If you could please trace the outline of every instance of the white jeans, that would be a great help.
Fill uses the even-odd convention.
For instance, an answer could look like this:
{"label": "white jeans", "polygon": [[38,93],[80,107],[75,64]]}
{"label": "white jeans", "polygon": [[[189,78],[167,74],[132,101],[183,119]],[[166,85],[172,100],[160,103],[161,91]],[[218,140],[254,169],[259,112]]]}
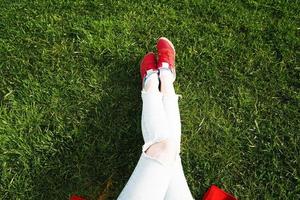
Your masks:
{"label": "white jeans", "polygon": [[[180,147],[181,129],[180,116],[178,104],[178,95],[163,96],[160,92],[149,92],[142,91],[143,108],[141,121],[143,137],[145,143],[142,148],[142,153],[138,162],[130,178],[118,198],[118,200],[192,200],[193,198],[189,189],[183,170],[179,153],[180,153]],[[153,144],[163,140],[173,141],[176,145],[176,159],[172,162],[166,163],[153,158],[145,153],[148,148]]]}

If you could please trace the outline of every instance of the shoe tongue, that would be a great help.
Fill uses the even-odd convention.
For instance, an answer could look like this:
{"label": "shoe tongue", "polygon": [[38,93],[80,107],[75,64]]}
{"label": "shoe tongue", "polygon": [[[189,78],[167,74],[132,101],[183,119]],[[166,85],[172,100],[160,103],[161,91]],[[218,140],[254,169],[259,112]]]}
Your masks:
{"label": "shoe tongue", "polygon": [[163,55],[159,57],[159,61],[157,62],[165,63],[163,62],[168,62],[169,60],[168,56],[164,55]]}

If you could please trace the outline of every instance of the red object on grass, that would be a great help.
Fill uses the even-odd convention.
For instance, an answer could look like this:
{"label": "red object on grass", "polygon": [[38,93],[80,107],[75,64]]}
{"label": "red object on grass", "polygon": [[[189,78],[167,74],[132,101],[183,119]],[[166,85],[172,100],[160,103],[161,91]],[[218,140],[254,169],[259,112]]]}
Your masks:
{"label": "red object on grass", "polygon": [[158,55],[157,67],[159,68],[162,67],[162,63],[165,62],[169,64],[169,67],[172,72],[175,70],[175,54],[176,54],[174,46],[171,41],[164,37],[162,37],[158,39],[156,47],[157,47]]}
{"label": "red object on grass", "polygon": [[236,200],[238,199],[233,196],[227,193],[221,189],[214,185],[212,185],[209,189],[205,194],[206,195],[204,195],[202,200]]}
{"label": "red object on grass", "polygon": [[155,54],[152,52],[150,52],[146,54],[141,61],[140,66],[140,71],[142,80],[144,80],[144,79],[147,75],[147,71],[152,69],[153,71],[157,71],[157,67]]}
{"label": "red object on grass", "polygon": [[72,195],[70,198],[70,200],[87,200],[82,197],[76,195]]}

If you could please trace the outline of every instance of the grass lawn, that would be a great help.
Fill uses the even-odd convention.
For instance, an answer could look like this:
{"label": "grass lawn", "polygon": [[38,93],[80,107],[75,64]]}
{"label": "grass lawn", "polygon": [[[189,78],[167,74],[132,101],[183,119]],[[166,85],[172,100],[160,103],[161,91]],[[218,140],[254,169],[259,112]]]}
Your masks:
{"label": "grass lawn", "polygon": [[242,199],[300,199],[300,94],[299,39],[300,4],[295,1],[256,1],[252,0],[230,1],[194,0],[150,1],[131,1],[53,0],[49,1],[35,0],[0,0],[0,176],[0,199],[7,200],[43,199],[64,200],[74,193],[96,200],[115,199],[126,183],[138,160],[143,142],[140,128],[141,105],[140,92],[139,61],[146,52],[155,50],[156,39],[162,36],[168,37],[175,45],[177,52],[177,76],[176,91],[184,97],[180,100],[182,123],[182,159],[188,183],[195,198],[199,200],[212,183]]}

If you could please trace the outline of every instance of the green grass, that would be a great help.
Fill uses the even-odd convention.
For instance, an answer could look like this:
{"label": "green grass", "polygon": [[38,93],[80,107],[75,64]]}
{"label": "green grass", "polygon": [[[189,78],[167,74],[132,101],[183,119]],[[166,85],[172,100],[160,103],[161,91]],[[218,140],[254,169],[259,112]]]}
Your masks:
{"label": "green grass", "polygon": [[184,97],[180,101],[182,121],[182,160],[190,188],[195,198],[199,199],[211,184],[215,184],[241,199],[300,199],[300,116],[299,19],[300,7],[297,1],[200,1],[195,0],[149,1],[64,1],[60,0],[40,1],[0,0],[0,162],[1,166],[0,199],[66,199],[74,192],[93,200],[101,196],[105,199],[115,199],[125,185],[139,158],[143,142],[140,127],[141,104],[140,93],[139,61],[146,52],[155,50],[155,43],[158,37],[166,35],[174,44],[177,51],[177,74],[176,91]]}

